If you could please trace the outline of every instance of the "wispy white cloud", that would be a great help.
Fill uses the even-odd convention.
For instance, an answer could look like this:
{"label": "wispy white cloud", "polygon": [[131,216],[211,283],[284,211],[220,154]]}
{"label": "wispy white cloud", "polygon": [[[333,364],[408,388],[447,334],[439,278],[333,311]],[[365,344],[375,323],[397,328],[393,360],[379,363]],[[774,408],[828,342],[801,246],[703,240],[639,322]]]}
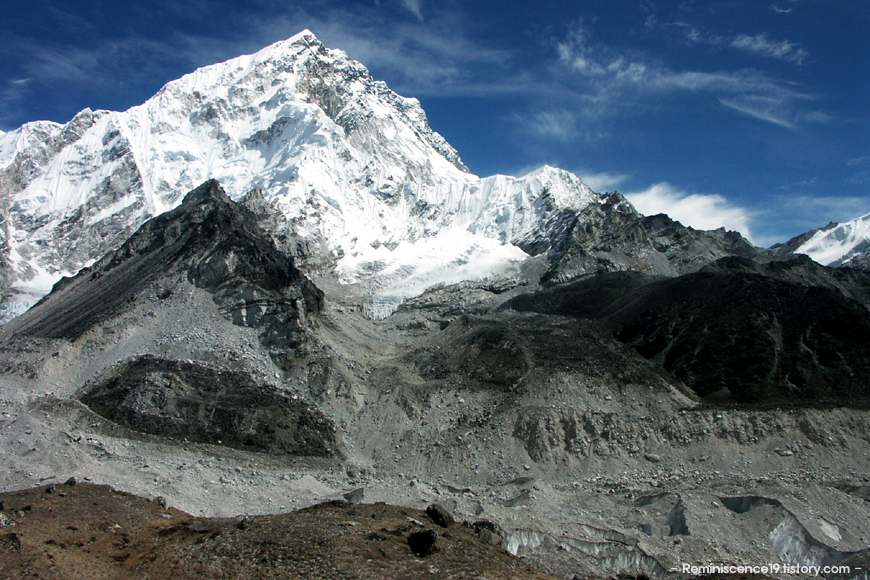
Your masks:
{"label": "wispy white cloud", "polygon": [[94,31],[94,25],[86,19],[67,11],[61,9],[56,6],[46,2],[42,7],[46,12],[42,16],[50,21],[54,29],[61,28],[66,32],[70,32],[76,34],[92,34]]}
{"label": "wispy white cloud", "polygon": [[809,112],[803,113],[798,116],[799,120],[803,122],[821,124],[826,124],[831,123],[835,119],[832,115],[819,111],[811,111]]}
{"label": "wispy white cloud", "polygon": [[577,121],[576,115],[566,110],[556,110],[552,111],[539,111],[529,116],[514,114],[513,118],[516,122],[525,126],[526,131],[539,137],[556,139],[562,141],[568,141],[575,138]]}
{"label": "wispy white cloud", "polygon": [[740,35],[730,41],[730,45],[734,48],[750,53],[781,60],[794,62],[799,64],[808,56],[808,52],[796,44],[786,40],[780,41],[772,40],[765,32],[754,36],[745,35]]}
{"label": "wispy white cloud", "polygon": [[522,134],[544,142],[557,142],[563,145],[571,143],[585,143],[589,144],[599,142],[613,136],[596,121],[607,113],[602,113],[602,103],[597,102],[593,99],[587,99],[582,96],[575,96],[575,107],[570,109],[557,107],[544,110],[534,110],[530,112],[515,112],[507,116],[507,120],[513,124]]}
{"label": "wispy white cloud", "polygon": [[818,223],[820,216],[827,216],[822,219],[826,222],[831,221],[847,221],[865,214],[870,210],[870,201],[866,197],[854,196],[837,196],[805,195],[797,195],[779,196],[775,198],[778,206],[788,211],[802,214],[817,224],[811,227],[821,227],[824,223]]}
{"label": "wispy white cloud", "polygon": [[605,172],[590,172],[582,169],[574,171],[581,179],[588,186],[594,191],[598,193],[617,190],[619,186],[629,179],[630,175],[617,173]]}
{"label": "wispy white cloud", "polygon": [[792,12],[794,10],[791,8],[783,8],[774,4],[770,6],[770,7],[772,11],[782,14],[788,14]]}
{"label": "wispy white cloud", "polygon": [[752,219],[750,212],[745,208],[734,205],[721,195],[711,194],[688,193],[677,188],[666,182],[662,182],[651,186],[645,190],[626,193],[626,197],[642,214],[649,215],[664,213],[686,225],[696,229],[709,230],[722,227],[739,232],[752,241],[752,232],[750,226]]}
{"label": "wispy white cloud", "polygon": [[772,97],[753,95],[744,95],[732,98],[719,98],[720,102],[727,107],[754,118],[781,126],[790,129],[795,129],[796,125],[784,117],[784,109],[782,100]]}
{"label": "wispy white cloud", "polygon": [[423,20],[422,9],[422,0],[401,0],[402,5],[415,16],[420,20]]}
{"label": "wispy white cloud", "polygon": [[[621,103],[620,97],[627,91],[642,93],[683,91],[689,93],[707,93],[718,99],[723,105],[757,119],[792,129],[801,121],[814,121],[815,119],[797,111],[797,104],[811,100],[809,96],[799,92],[791,85],[755,69],[721,70],[717,71],[677,70],[657,62],[642,54],[620,53],[605,45],[592,42],[587,28],[580,22],[569,33],[567,37],[556,45],[560,65],[583,81],[586,89],[596,91],[602,98],[614,103]],[[766,40],[765,35],[742,40],[745,50],[788,51],[798,54],[792,44],[786,48]],[[698,31],[688,28],[688,35],[702,35]],[[709,37],[704,42],[714,43]]]}
{"label": "wispy white cloud", "polygon": [[29,86],[32,80],[31,78],[11,79],[4,87],[0,88],[0,125],[13,130],[15,123],[11,120],[14,116],[15,110],[26,98]]}
{"label": "wispy white cloud", "polygon": [[870,183],[870,157],[867,156],[863,156],[847,160],[846,165],[852,169],[853,173],[849,180],[850,183],[859,184]]}
{"label": "wispy white cloud", "polygon": [[755,35],[739,34],[735,36],[728,36],[712,33],[702,27],[681,21],[665,23],[660,22],[654,17],[649,17],[646,22],[646,28],[653,30],[661,30],[672,31],[680,38],[692,45],[703,45],[722,48],[731,48],[753,55],[801,64],[809,53],[798,44],[787,40],[780,40],[772,39],[766,31]]}

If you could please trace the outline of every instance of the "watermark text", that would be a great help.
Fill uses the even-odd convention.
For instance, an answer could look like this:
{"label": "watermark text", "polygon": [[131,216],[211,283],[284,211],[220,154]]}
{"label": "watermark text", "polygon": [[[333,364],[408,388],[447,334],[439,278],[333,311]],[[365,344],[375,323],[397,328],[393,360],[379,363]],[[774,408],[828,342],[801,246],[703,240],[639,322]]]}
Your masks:
{"label": "watermark text", "polygon": [[853,571],[858,572],[861,568],[844,565],[833,565],[823,566],[809,565],[805,566],[801,565],[778,563],[751,565],[719,564],[697,565],[684,563],[677,571],[694,575],[711,574],[790,574],[814,577],[831,574],[849,574]]}

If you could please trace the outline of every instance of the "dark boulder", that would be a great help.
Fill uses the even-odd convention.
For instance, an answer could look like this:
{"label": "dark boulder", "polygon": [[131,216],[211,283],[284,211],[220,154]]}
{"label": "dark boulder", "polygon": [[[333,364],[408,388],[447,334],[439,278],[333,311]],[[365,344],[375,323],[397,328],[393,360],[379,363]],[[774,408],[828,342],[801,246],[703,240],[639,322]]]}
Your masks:
{"label": "dark boulder", "polygon": [[433,553],[438,550],[437,543],[437,533],[433,530],[422,530],[410,534],[408,538],[408,543],[413,553],[418,556],[425,557]]}
{"label": "dark boulder", "polygon": [[438,504],[433,504],[428,506],[425,511],[427,515],[435,524],[445,528],[447,528],[454,525],[455,521],[453,517],[447,509]]}
{"label": "dark boulder", "polygon": [[488,544],[498,545],[502,544],[505,536],[504,531],[498,524],[488,520],[478,520],[473,523],[472,526],[480,540]]}

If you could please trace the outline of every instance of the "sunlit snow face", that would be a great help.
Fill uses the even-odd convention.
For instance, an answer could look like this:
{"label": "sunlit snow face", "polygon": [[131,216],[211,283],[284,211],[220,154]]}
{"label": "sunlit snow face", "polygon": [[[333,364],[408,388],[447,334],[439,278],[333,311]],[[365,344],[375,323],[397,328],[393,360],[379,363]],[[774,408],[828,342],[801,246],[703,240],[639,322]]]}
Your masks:
{"label": "sunlit snow face", "polygon": [[819,231],[795,250],[795,253],[805,254],[821,264],[828,265],[845,263],[858,253],[870,250],[870,213],[859,218],[839,225],[832,229]]}
{"label": "sunlit snow face", "polygon": [[403,301],[420,294],[430,287],[442,284],[447,285],[465,281],[479,281],[495,276],[516,274],[519,263],[528,258],[527,254],[515,246],[455,228],[442,231],[435,236],[422,238],[413,242],[404,241],[390,249],[386,244],[347,254],[339,261],[339,272],[344,283],[360,283],[371,291],[371,303],[366,306],[366,313],[377,319],[393,313]]}

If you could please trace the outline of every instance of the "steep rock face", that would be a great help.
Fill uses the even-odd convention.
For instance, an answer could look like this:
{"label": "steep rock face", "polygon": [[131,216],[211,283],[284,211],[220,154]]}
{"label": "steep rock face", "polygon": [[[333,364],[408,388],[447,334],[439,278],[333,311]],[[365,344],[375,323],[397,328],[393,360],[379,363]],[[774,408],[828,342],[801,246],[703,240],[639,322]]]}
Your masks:
{"label": "steep rock face", "polygon": [[311,315],[316,315],[322,306],[323,294],[293,266],[292,259],[279,252],[271,241],[258,227],[253,214],[229,199],[216,182],[210,181],[187,194],[179,207],[146,223],[122,246],[73,278],[64,279],[55,286],[54,291],[29,312],[8,325],[9,332],[34,337],[75,339],[100,322],[118,315],[136,301],[140,294],[149,287],[165,299],[173,290],[172,278],[179,276],[208,291],[225,316],[235,324],[260,329],[261,339],[266,346],[281,352],[300,348],[304,341],[303,330]]}
{"label": "steep rock face", "polygon": [[[212,317],[211,333],[228,333],[232,325],[254,330],[264,360],[288,368],[305,357],[312,345],[311,333],[323,308],[323,293],[294,266],[293,259],[278,250],[269,236],[258,227],[255,214],[229,198],[215,181],[209,181],[185,195],[182,205],[148,221],[120,247],[74,277],[62,279],[40,303],[2,328],[9,348],[18,351],[25,344],[97,343],[112,350],[126,341],[109,330],[119,320],[126,320],[124,331],[131,335],[163,331],[146,328],[163,315],[159,310],[179,306],[194,294],[200,297],[199,317]],[[75,396],[100,416],[135,431],[274,454],[333,457],[343,455],[343,440],[332,419],[300,398],[276,388],[266,377],[264,369],[238,364],[250,355],[233,351],[230,343],[223,349],[202,345],[195,330],[189,339],[180,338],[185,324],[169,322],[166,333],[188,343],[154,353],[155,343],[125,356],[115,364],[97,363],[98,373],[77,386]],[[208,361],[179,360],[181,348],[190,348]],[[107,342],[100,342],[103,332],[110,335]],[[277,369],[267,364],[271,375]]]}
{"label": "steep rock face", "polygon": [[808,287],[816,286],[838,291],[846,297],[858,301],[870,310],[870,273],[850,266],[829,267],[823,266],[804,254],[789,255],[778,259],[767,259],[763,255],[755,259],[738,256],[731,256],[719,259],[704,266],[701,270],[707,272],[738,273],[757,274],[785,282]]}
{"label": "steep rock face", "polygon": [[724,230],[702,231],[687,227],[665,215],[643,216],[621,195],[615,192],[601,196],[600,201],[592,203],[574,215],[569,225],[550,249],[552,266],[543,279],[549,283],[558,283],[598,273],[629,270],[661,276],[675,276],[695,270],[721,257],[733,255],[751,257],[758,254],[758,250],[738,233]]}

